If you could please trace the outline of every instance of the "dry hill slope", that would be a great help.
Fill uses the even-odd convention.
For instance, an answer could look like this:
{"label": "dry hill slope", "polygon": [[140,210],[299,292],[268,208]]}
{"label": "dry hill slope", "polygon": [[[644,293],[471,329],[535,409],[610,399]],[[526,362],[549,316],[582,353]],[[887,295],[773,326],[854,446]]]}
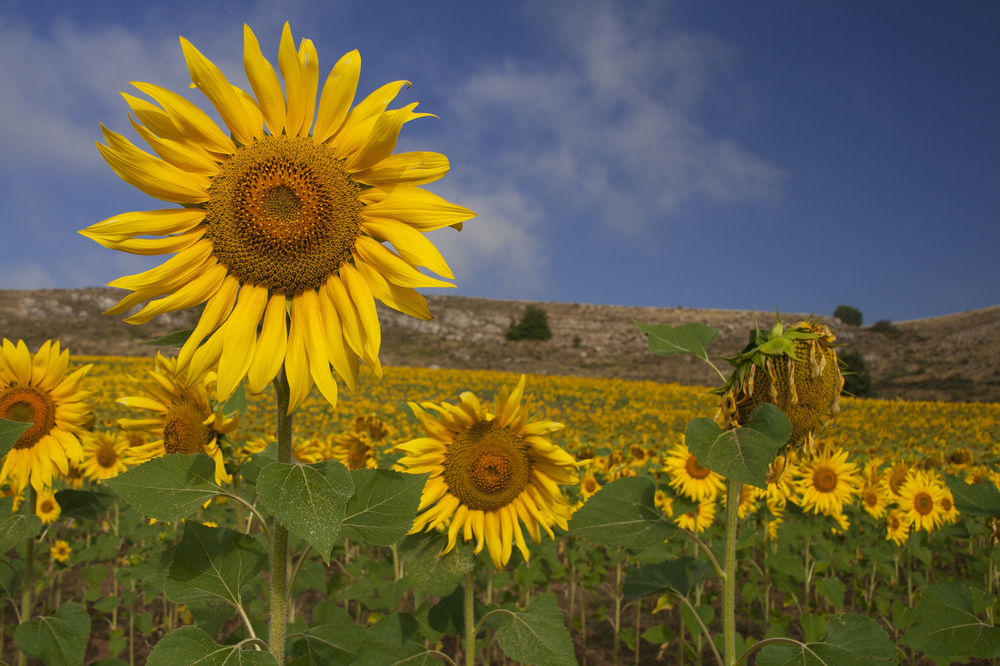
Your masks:
{"label": "dry hill slope", "polygon": [[[774,313],[680,308],[643,308],[564,303],[535,303],[547,311],[554,338],[548,341],[506,341],[507,326],[524,312],[525,302],[435,295],[427,298],[436,318],[426,323],[379,306],[383,333],[382,362],[387,365],[482,369],[545,374],[612,377],[700,385],[716,385],[715,373],[691,357],[661,357],[651,354],[633,322],[677,325],[695,320],[721,330],[709,351],[717,355],[732,355],[743,346],[755,321],[770,327]],[[846,326],[835,320],[827,320],[846,349],[855,349],[863,353],[880,397],[928,400],[1000,402],[1000,308],[996,307],[892,325],[888,331]],[[107,287],[75,290],[0,291],[0,335],[13,339],[23,338],[33,350],[46,339],[57,338],[75,354],[152,355],[156,349],[140,343],[174,330],[194,327],[193,312],[166,314],[139,328],[122,323],[122,316],[102,316],[125,293]],[[786,324],[803,315],[783,314]]]}

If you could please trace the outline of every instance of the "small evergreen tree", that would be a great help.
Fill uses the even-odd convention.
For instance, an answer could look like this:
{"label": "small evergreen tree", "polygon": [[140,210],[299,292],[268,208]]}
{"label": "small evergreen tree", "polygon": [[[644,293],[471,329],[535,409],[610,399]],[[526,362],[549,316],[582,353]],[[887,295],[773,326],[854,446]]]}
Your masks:
{"label": "small evergreen tree", "polygon": [[528,305],[519,323],[511,322],[506,336],[508,340],[546,340],[551,339],[552,335],[545,310],[533,305]]}
{"label": "small evergreen tree", "polygon": [[863,317],[862,312],[858,309],[852,306],[846,305],[838,305],[834,312],[834,317],[838,319],[845,324],[855,326],[862,326]]}
{"label": "small evergreen tree", "polygon": [[859,352],[851,350],[840,354],[839,358],[847,368],[844,374],[844,393],[859,397],[873,397],[871,376],[866,366],[863,355]]}

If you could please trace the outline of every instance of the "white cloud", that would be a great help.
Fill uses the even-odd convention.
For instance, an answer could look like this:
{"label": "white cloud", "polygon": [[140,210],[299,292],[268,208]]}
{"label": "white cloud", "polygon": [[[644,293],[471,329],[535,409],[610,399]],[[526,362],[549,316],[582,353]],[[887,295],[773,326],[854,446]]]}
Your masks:
{"label": "white cloud", "polygon": [[464,149],[492,155],[475,179],[483,184],[500,180],[556,210],[584,212],[619,231],[638,233],[655,222],[677,214],[685,203],[695,200],[732,203],[780,197],[784,172],[725,137],[713,136],[699,121],[699,105],[718,74],[732,68],[733,49],[712,36],[664,29],[654,5],[611,5],[595,2],[542,9],[533,19],[552,28],[556,58],[546,62],[511,60],[471,76],[452,96],[456,112],[464,121],[465,130],[452,150],[460,155]]}

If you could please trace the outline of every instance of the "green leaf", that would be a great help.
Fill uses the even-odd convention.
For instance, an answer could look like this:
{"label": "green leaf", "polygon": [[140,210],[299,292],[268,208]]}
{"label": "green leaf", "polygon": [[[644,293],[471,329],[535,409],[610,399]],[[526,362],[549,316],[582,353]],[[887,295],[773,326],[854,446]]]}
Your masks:
{"label": "green leaf", "polygon": [[354,489],[352,478],[346,467],[338,461],[329,460],[307,465],[296,463],[272,463],[263,468],[257,480],[257,492],[266,506],[290,532],[313,546],[327,563],[334,543],[339,533],[349,499]]}
{"label": "green leaf", "polygon": [[233,394],[226,402],[223,406],[221,411],[223,415],[228,418],[238,414],[245,414],[247,411],[247,404],[245,388],[242,382],[240,382]]}
{"label": "green leaf", "polygon": [[264,467],[272,463],[277,462],[277,442],[272,441],[262,450],[251,455],[240,468],[240,475],[245,483],[256,484],[260,473]]}
{"label": "green leaf", "polygon": [[14,632],[15,643],[20,650],[30,658],[39,659],[49,666],[83,666],[91,625],[90,617],[86,609],[79,603],[71,602],[63,605],[52,615],[21,623]]}
{"label": "green leaf", "polygon": [[[440,633],[458,636],[464,636],[465,628],[465,620],[464,613],[465,609],[464,586],[460,584],[451,594],[443,598],[428,610],[427,621],[431,628]],[[487,612],[489,612],[489,608],[474,596],[474,627]]]}
{"label": "green leaf", "polygon": [[22,434],[32,427],[33,423],[25,423],[8,420],[0,418],[0,460],[8,454]]}
{"label": "green leaf", "polygon": [[73,518],[82,522],[95,522],[104,517],[114,503],[116,494],[99,490],[86,490],[64,489],[56,492],[55,497],[61,509],[60,518]]}
{"label": "green leaf", "polygon": [[843,611],[846,589],[845,585],[836,575],[829,578],[821,578],[816,583],[816,590],[830,601],[836,610]]}
{"label": "green leaf", "polygon": [[14,514],[7,516],[0,524],[0,554],[4,553],[14,547],[25,544],[28,539],[37,535],[41,529],[42,525],[40,518],[36,515]]}
{"label": "green leaf", "polygon": [[980,484],[967,484],[959,477],[952,475],[946,475],[946,482],[952,494],[955,507],[963,514],[973,516],[989,516],[1000,519],[1000,491],[990,480],[985,480]]}
{"label": "green leaf", "polygon": [[419,623],[412,615],[401,613],[394,613],[380,619],[368,631],[365,642],[360,651],[358,659],[351,666],[415,666],[427,664],[439,664],[422,644]]}
{"label": "green leaf", "polygon": [[578,663],[575,657],[572,638],[565,624],[554,593],[549,592],[533,598],[524,610],[511,615],[497,630],[496,637],[499,646],[510,659],[539,666],[574,666]]}
{"label": "green leaf", "polygon": [[162,337],[149,341],[142,342],[144,344],[152,346],[183,347],[193,332],[193,329],[189,330],[183,330],[172,332]]}
{"label": "green leaf", "polygon": [[348,503],[343,525],[352,528],[362,539],[379,546],[388,546],[400,541],[412,526],[428,474],[412,474],[384,469],[359,469],[350,471],[354,482],[354,494]]}
{"label": "green leaf", "polygon": [[650,351],[660,355],[669,356],[680,354],[691,354],[704,360],[708,359],[706,348],[719,334],[718,330],[703,324],[693,322],[674,327],[669,325],[647,325],[634,322],[642,333],[647,337]]}
{"label": "green leaf", "polygon": [[293,645],[292,656],[296,658],[308,657],[311,664],[336,666],[350,664],[356,657],[365,641],[367,633],[363,627],[355,623],[348,612],[333,602],[325,601],[315,605],[312,614],[312,626],[301,634],[301,639]]}
{"label": "green leaf", "polygon": [[198,627],[185,626],[168,633],[157,642],[147,659],[146,666],[175,666],[182,663],[188,666],[277,666],[278,662],[269,652],[250,649],[242,649],[237,645],[217,645],[210,636]]}
{"label": "green leaf", "polygon": [[459,539],[454,548],[446,554],[440,555],[447,545],[447,535],[435,532],[418,534],[408,536],[400,543],[399,552],[404,564],[406,579],[411,583],[416,604],[419,605],[427,595],[432,594],[444,598],[453,591],[463,576],[475,567],[474,544]]}
{"label": "green leaf", "polygon": [[757,666],[861,666],[875,664],[896,664],[896,648],[884,630],[872,619],[854,614],[836,614],[829,617],[827,629],[822,641],[809,643],[802,647],[765,647],[757,655]]}
{"label": "green leaf", "polygon": [[654,505],[655,483],[651,479],[643,477],[625,477],[605,485],[574,513],[569,525],[570,536],[588,539],[599,545],[624,547],[636,550],[642,550],[663,542],[676,531],[676,527],[663,519],[661,513]]}
{"label": "green leaf", "polygon": [[693,587],[710,576],[715,569],[709,562],[702,562],[694,558],[685,556],[638,568],[629,568],[623,587],[625,598],[630,600],[645,596],[672,591],[682,597],[686,597]]}
{"label": "green leaf", "polygon": [[703,466],[729,479],[766,489],[769,466],[780,448],[787,442],[791,432],[791,423],[780,409],[769,403],[763,403],[752,412],[746,424],[740,427],[723,431],[712,418],[696,418],[689,423],[685,432],[685,441],[689,449]]}
{"label": "green leaf", "polygon": [[174,550],[173,559],[164,586],[165,595],[172,601],[179,603],[220,600],[237,607],[243,603],[244,593],[254,584],[268,557],[265,547],[253,537],[227,528],[212,528],[190,521],[185,523],[183,537]]}
{"label": "green leaf", "polygon": [[215,481],[215,460],[203,453],[189,455],[171,454],[152,459],[104,482],[143,515],[161,521],[170,522],[189,517],[198,511],[208,500],[224,491]]}
{"label": "green leaf", "polygon": [[989,659],[1000,656],[1000,627],[994,627],[982,621],[976,616],[972,592],[966,584],[954,581],[933,584],[925,589],[914,611],[913,620],[906,632],[900,640],[900,644],[924,652],[944,657],[963,658],[975,657]]}

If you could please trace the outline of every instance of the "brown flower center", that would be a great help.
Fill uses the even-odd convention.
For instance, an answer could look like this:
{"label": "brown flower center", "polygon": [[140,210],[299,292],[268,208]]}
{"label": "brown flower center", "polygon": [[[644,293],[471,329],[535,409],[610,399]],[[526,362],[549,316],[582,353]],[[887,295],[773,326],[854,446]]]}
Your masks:
{"label": "brown flower center", "polygon": [[703,479],[709,476],[711,471],[700,464],[700,463],[694,455],[689,455],[685,464],[685,468],[689,476],[695,479]]}
{"label": "brown flower center", "polygon": [[352,180],[330,148],[316,143],[309,138],[291,138],[283,135],[268,137],[239,148],[213,179],[206,208],[207,235],[213,242],[214,254],[241,282],[266,287],[273,291],[288,294],[298,293],[307,288],[318,288],[348,260],[360,229],[362,203],[356,198],[361,187]]}
{"label": "brown flower center", "polygon": [[509,505],[530,482],[531,464],[527,446],[506,429],[495,427],[492,421],[480,421],[464,432],[455,437],[448,450],[444,464],[444,478],[450,490],[460,501],[471,509],[488,511]]}
{"label": "brown flower center", "polygon": [[55,426],[56,406],[48,392],[33,386],[12,386],[0,394],[0,418],[16,422],[33,424],[28,430],[22,433],[14,445],[14,449],[29,449],[52,431]]}
{"label": "brown flower center", "polygon": [[54,512],[56,507],[54,501],[48,499],[44,499],[39,505],[39,510],[43,515],[47,515]]}
{"label": "brown flower center", "polygon": [[208,445],[213,441],[215,434],[212,428],[202,423],[205,417],[197,407],[187,402],[180,402],[172,405],[165,418],[163,429],[163,441],[166,452],[170,454],[191,454],[204,452],[204,447]]}
{"label": "brown flower center", "polygon": [[915,510],[922,515],[927,515],[933,510],[934,506],[933,498],[926,492],[920,492],[914,497],[913,504]]}
{"label": "brown flower center", "polygon": [[116,466],[118,458],[117,454],[111,446],[105,446],[96,452],[96,460],[99,466],[105,469],[111,469]]}
{"label": "brown flower center", "polygon": [[813,478],[813,484],[817,491],[827,493],[834,491],[837,486],[838,478],[834,471],[828,467],[820,467],[814,471]]}

